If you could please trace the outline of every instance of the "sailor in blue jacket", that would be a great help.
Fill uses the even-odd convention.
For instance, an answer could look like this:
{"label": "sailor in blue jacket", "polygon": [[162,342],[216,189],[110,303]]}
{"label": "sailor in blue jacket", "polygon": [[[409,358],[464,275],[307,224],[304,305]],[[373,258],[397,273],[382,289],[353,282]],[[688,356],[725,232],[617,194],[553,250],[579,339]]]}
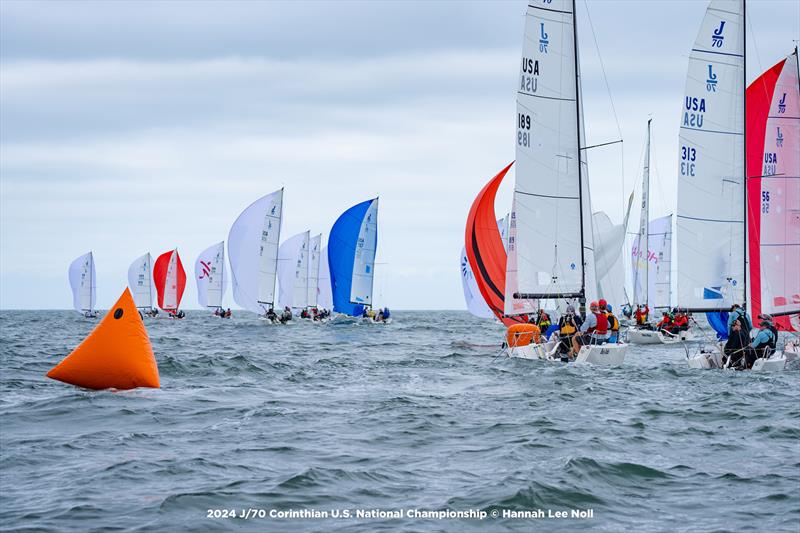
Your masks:
{"label": "sailor in blue jacket", "polygon": [[767,349],[775,345],[777,340],[770,328],[771,324],[766,320],[762,320],[759,325],[760,327],[759,332],[751,344],[750,348],[747,352],[746,357],[747,368],[751,368],[756,359],[765,357]]}
{"label": "sailor in blue jacket", "polygon": [[749,316],[743,308],[738,304],[733,304],[729,313],[727,324],[728,334],[730,335],[732,331],[732,326],[734,321],[739,320],[742,322],[743,329],[748,336],[752,327],[752,322]]}

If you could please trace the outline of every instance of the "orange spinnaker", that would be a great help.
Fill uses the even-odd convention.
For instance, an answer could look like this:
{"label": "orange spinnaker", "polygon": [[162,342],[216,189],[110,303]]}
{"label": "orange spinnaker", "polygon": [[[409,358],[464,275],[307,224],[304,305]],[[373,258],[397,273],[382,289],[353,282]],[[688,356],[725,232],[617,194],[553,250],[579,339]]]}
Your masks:
{"label": "orange spinnaker", "polygon": [[533,324],[516,324],[508,327],[507,332],[507,344],[511,347],[519,347],[526,346],[532,343],[538,343],[540,338],[541,331],[539,327]]}
{"label": "orange spinnaker", "polygon": [[139,387],[160,388],[158,369],[146,329],[128,288],[96,327],[83,342],[56,366],[47,373],[47,377],[77,386],[92,389],[131,389]]}

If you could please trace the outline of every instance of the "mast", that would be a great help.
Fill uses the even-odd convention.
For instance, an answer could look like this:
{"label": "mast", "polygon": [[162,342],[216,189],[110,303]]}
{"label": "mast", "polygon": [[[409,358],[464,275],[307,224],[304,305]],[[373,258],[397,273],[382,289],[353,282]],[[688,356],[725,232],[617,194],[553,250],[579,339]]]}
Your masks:
{"label": "mast", "polygon": [[[375,271],[374,273],[375,265],[375,259],[373,255],[373,262],[372,266],[373,272],[370,281],[370,302],[367,304],[370,309],[373,307],[374,295],[374,287]],[[375,219],[376,232],[377,234],[377,211],[378,207],[379,195],[374,201],[376,205],[375,213],[376,221]]]}
{"label": "mast", "polygon": [[[275,265],[274,270],[276,273],[275,279],[273,279],[273,302],[266,302],[274,309],[275,292],[274,288],[277,281],[278,261],[278,253],[276,253]],[[281,220],[278,226],[278,232],[276,242],[280,243],[280,237],[282,222],[283,215],[282,211],[283,207],[282,206],[284,186],[281,189]]]}
{"label": "mast", "polygon": [[647,134],[646,149],[643,172],[642,197],[642,206],[640,222],[638,254],[644,253],[645,265],[643,270],[637,261],[637,274],[640,278],[641,282],[641,289],[643,292],[643,302],[636,302],[637,304],[642,303],[649,307],[649,230],[649,185],[650,163],[651,125],[652,118],[647,121]]}
{"label": "mast", "polygon": [[748,270],[748,232],[749,220],[748,197],[747,191],[748,187],[747,170],[747,123],[746,119],[747,115],[746,97],[747,79],[747,64],[746,59],[747,55],[746,40],[746,0],[742,0],[742,58],[743,62],[742,75],[743,128],[742,133],[743,175],[743,246],[744,250],[743,257],[743,281],[744,285],[743,290],[743,301],[742,306],[746,311],[748,300],[748,279],[749,275]]}
{"label": "mast", "polygon": [[95,280],[94,279],[94,272],[93,253],[91,250],[89,253],[89,277],[90,281],[89,286],[89,312],[90,314],[93,310],[92,300],[93,296],[93,288]]}
{"label": "mast", "polygon": [[578,188],[580,223],[581,280],[581,288],[579,294],[579,301],[581,314],[585,311],[585,271],[586,267],[584,241],[583,199],[582,190],[581,154],[580,103],[579,72],[578,54],[576,0],[572,0],[573,30],[575,77],[576,126],[577,142]]}

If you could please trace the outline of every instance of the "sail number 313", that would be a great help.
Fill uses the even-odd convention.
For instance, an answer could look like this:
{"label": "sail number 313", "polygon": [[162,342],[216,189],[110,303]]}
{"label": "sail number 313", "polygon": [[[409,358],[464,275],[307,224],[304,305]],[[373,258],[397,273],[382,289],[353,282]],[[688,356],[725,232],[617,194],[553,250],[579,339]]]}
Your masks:
{"label": "sail number 313", "polygon": [[691,147],[681,146],[681,162],[680,166],[682,175],[687,176],[695,176],[696,149]]}
{"label": "sail number 313", "polygon": [[517,141],[519,146],[530,147],[531,143],[531,120],[530,116],[522,113],[518,113],[518,122],[517,126],[518,130],[517,135]]}

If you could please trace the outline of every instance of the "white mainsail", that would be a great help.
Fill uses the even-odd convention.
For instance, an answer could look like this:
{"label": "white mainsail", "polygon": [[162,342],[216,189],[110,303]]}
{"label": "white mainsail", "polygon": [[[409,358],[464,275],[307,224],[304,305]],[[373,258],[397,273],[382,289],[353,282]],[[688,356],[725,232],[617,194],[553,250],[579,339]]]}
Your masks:
{"label": "white mainsail", "polygon": [[648,277],[649,253],[649,186],[650,164],[651,120],[647,122],[647,133],[642,182],[642,201],[639,226],[634,247],[637,252],[633,267],[633,305],[645,304],[649,305]]}
{"label": "white mainsail", "polygon": [[91,251],[74,260],[70,265],[68,271],[68,275],[73,296],[73,306],[76,311],[83,313],[91,313],[95,310],[96,296],[96,275],[93,254]]}
{"label": "white mainsail", "polygon": [[195,276],[197,284],[198,294],[198,301],[202,307],[208,307],[221,308],[223,298],[227,283],[225,268],[224,240],[208,248],[201,253],[196,262],[195,267]]}
{"label": "white mainsail", "polygon": [[309,244],[309,230],[293,236],[280,245],[278,253],[278,278],[279,292],[278,301],[281,308],[306,308],[308,271],[307,253]]}
{"label": "white mainsail", "polygon": [[239,306],[256,313],[263,314],[275,304],[275,285],[277,270],[277,259],[282,213],[283,188],[261,198],[246,208],[235,221],[229,233],[228,248],[234,299]]}
{"label": "white mainsail", "polygon": [[763,313],[778,314],[800,313],[800,83],[798,79],[798,57],[796,49],[794,54],[788,56],[777,80],[766,124],[761,185],[760,240],[761,309]]}
{"label": "white mainsail", "polygon": [[371,306],[373,302],[374,271],[377,242],[377,227],[378,199],[376,198],[371,204],[365,215],[360,228],[354,261],[350,299],[351,303],[360,303]]}
{"label": "white mainsail", "polygon": [[128,271],[128,281],[136,307],[151,309],[153,306],[153,300],[152,291],[153,287],[152,276],[152,259],[149,252],[134,260],[131,264]]}
{"label": "white mainsail", "polygon": [[327,247],[322,249],[320,260],[320,268],[317,286],[318,297],[317,298],[317,308],[331,310],[333,305],[332,298],[332,291]]}
{"label": "white mainsail", "polygon": [[526,299],[579,295],[596,291],[593,257],[585,257],[592,247],[590,200],[581,196],[588,194],[588,181],[581,177],[579,139],[582,135],[579,125],[577,66],[573,2],[569,0],[556,0],[538,6],[528,5],[517,96],[516,139],[516,179],[513,210],[510,224],[504,312],[508,315],[520,314],[514,303]]}
{"label": "white mainsail", "polygon": [[309,250],[308,270],[307,285],[307,306],[314,308],[318,306],[318,301],[319,291],[318,287],[320,274],[321,248],[321,241],[322,235],[319,234],[310,239]]}
{"label": "white mainsail", "polygon": [[672,214],[653,220],[649,222],[648,236],[649,244],[648,281],[649,285],[648,289],[649,299],[652,308],[670,308],[672,304],[671,299],[671,272],[672,232]]}
{"label": "white mainsail", "polygon": [[679,165],[676,231],[677,271],[677,305],[696,310],[725,310],[733,303],[743,303],[746,297],[745,259],[744,108],[744,8],[742,0],[711,0],[690,55],[679,137]]}

